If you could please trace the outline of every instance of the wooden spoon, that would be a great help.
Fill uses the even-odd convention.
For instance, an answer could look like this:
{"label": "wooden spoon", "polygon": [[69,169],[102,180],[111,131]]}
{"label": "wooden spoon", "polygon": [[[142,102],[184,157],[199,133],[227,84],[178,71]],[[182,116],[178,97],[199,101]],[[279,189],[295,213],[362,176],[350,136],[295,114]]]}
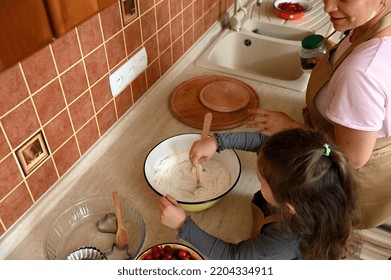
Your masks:
{"label": "wooden spoon", "polygon": [[[213,117],[212,113],[209,112],[205,114],[204,118],[202,134],[201,139],[203,140],[208,138],[210,128]],[[200,188],[201,187],[200,176],[200,164],[197,164],[196,167],[196,189]]]}
{"label": "wooden spoon", "polygon": [[115,242],[118,248],[119,247],[124,247],[128,245],[129,241],[129,236],[128,232],[124,226],[122,222],[122,219],[120,209],[120,204],[118,196],[118,194],[116,191],[112,193],[115,209],[117,221],[117,229]]}

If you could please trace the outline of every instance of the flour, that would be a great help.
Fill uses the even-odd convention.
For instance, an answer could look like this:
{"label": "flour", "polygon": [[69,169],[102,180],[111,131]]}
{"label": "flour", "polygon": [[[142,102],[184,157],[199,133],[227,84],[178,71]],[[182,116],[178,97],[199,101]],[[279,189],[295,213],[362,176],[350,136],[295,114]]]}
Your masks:
{"label": "flour", "polygon": [[211,159],[205,162],[202,162],[202,166],[200,166],[200,177],[201,187],[196,190],[196,172],[195,167],[192,166],[188,156],[188,151],[181,151],[162,160],[158,165],[155,172],[155,185],[157,191],[164,195],[168,194],[174,197],[176,200],[184,202],[190,202],[203,201],[217,197],[227,191],[231,185],[231,180],[230,175],[226,167],[219,161]]}

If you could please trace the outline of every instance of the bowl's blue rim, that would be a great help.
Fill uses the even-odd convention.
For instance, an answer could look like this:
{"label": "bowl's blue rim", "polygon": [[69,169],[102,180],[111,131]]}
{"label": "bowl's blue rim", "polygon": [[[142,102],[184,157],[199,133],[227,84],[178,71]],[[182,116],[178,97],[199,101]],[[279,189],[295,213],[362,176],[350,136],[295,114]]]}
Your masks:
{"label": "bowl's blue rim", "polygon": [[[241,163],[240,159],[238,155],[234,149],[232,149],[232,150],[236,156],[239,164],[239,172],[238,176],[235,181],[232,185],[227,191],[220,195],[212,199],[210,199],[202,201],[194,202],[182,201],[178,200],[177,202],[181,204],[190,205],[197,205],[212,202],[219,199],[230,192],[236,185],[240,178],[241,174]],[[145,165],[147,160],[149,156],[155,148],[164,142],[170,139],[181,136],[186,135],[202,135],[199,133],[181,133],[183,134],[179,134],[172,136],[171,136],[161,141],[152,148],[148,153],[144,161],[143,168],[144,177],[150,188],[156,193],[160,196],[164,196],[163,195],[155,189],[148,180],[146,174],[145,169]]]}

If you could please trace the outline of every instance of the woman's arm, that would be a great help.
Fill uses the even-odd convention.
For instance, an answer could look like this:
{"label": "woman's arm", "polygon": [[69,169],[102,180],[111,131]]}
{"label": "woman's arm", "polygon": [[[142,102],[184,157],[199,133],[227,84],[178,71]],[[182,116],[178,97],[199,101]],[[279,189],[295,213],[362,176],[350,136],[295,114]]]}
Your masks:
{"label": "woman's arm", "polygon": [[341,150],[347,157],[353,169],[358,169],[365,165],[369,159],[371,155],[378,135],[378,131],[362,131],[349,128],[338,124],[334,124],[335,141]]}

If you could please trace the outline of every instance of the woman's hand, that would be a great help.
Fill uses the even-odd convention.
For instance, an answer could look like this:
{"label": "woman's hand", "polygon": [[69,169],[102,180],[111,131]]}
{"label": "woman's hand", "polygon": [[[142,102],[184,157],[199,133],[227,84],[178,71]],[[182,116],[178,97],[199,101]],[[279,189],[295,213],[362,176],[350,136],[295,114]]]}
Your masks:
{"label": "woman's hand", "polygon": [[297,122],[292,119],[286,114],[282,112],[274,111],[267,110],[259,108],[255,108],[248,111],[253,115],[247,120],[249,121],[245,126],[248,128],[259,128],[258,132],[269,136],[284,130],[296,128],[303,127],[303,125]]}
{"label": "woman's hand", "polygon": [[218,147],[218,144],[216,139],[215,136],[211,136],[206,139],[202,140],[198,140],[194,142],[190,150],[189,154],[189,158],[191,162],[192,165],[195,166],[200,163],[201,159],[205,161],[210,159],[216,151]]}
{"label": "woman's hand", "polygon": [[160,210],[160,220],[162,224],[173,229],[179,230],[183,225],[185,220],[186,220],[186,214],[184,210],[177,202],[174,198],[168,195],[161,197],[160,202],[159,208]]}

